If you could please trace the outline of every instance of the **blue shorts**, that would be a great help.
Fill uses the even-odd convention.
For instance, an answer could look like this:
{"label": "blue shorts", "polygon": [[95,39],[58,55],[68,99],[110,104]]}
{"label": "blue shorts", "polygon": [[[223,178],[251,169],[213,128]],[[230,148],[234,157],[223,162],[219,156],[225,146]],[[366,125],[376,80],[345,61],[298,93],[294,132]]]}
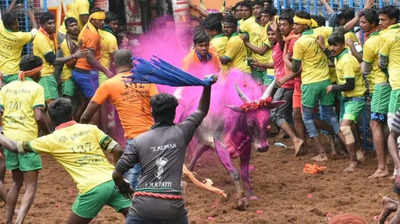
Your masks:
{"label": "blue shorts", "polygon": [[98,72],[96,71],[87,71],[78,69],[74,69],[73,71],[72,69],[72,78],[75,83],[80,89],[86,98],[90,98],[89,99],[93,97],[99,85],[98,78]]}

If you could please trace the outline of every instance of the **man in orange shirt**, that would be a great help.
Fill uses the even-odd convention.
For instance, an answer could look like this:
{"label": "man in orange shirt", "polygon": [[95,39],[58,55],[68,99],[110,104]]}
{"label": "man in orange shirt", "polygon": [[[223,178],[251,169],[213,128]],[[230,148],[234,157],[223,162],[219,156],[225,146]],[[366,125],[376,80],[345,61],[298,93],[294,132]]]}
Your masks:
{"label": "man in orange shirt", "polygon": [[[81,47],[81,50],[88,50],[88,53],[86,57],[80,58],[76,61],[75,67],[72,71],[72,77],[74,81],[81,90],[85,98],[82,106],[86,107],[89,100],[93,96],[95,92],[98,87],[98,71],[101,71],[109,77],[113,76],[112,75],[108,68],[106,68],[99,63],[101,55],[100,40],[100,36],[98,30],[104,25],[105,14],[103,10],[95,8],[92,13],[89,17],[89,21],[83,28],[80,34],[79,33],[78,41]],[[93,119],[96,121],[99,119]]]}
{"label": "man in orange shirt", "polygon": [[[109,99],[116,108],[120,118],[128,144],[138,135],[147,131],[154,125],[150,107],[150,100],[153,95],[159,94],[155,84],[135,84],[130,82],[131,71],[133,67],[132,54],[129,50],[122,49],[117,51],[114,56],[114,63],[115,61],[117,75],[112,78],[105,81],[97,90],[83,114],[80,121],[82,123],[88,123],[91,118],[105,101]],[[136,178],[129,176],[128,179],[134,188],[135,184]],[[136,166],[130,174],[133,176],[132,172],[137,175],[139,170]]]}
{"label": "man in orange shirt", "polygon": [[205,31],[201,30],[201,31],[196,32],[193,38],[194,45],[194,49],[184,58],[182,68],[183,70],[188,72],[191,74],[195,75],[199,78],[205,78],[203,77],[199,77],[213,73],[218,73],[221,68],[221,64],[219,59],[216,53],[209,51],[210,39],[208,35]]}

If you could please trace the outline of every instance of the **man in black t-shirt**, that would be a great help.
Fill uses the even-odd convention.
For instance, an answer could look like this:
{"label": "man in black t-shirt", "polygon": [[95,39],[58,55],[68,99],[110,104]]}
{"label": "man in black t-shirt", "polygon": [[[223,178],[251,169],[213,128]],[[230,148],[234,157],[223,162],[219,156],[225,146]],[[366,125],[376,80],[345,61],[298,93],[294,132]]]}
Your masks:
{"label": "man in black t-shirt", "polygon": [[126,224],[142,224],[163,223],[184,224],[188,223],[187,213],[184,207],[181,184],[182,169],[186,152],[187,145],[191,140],[196,129],[199,126],[209,110],[210,101],[211,85],[203,88],[202,96],[197,110],[185,120],[178,124],[174,125],[175,112],[178,102],[174,96],[167,94],[159,94],[152,97],[151,101],[152,115],[156,124],[148,131],[136,137],[127,147],[123,155],[118,162],[115,170],[113,174],[113,178],[121,193],[129,193],[129,186],[123,179],[123,174],[136,164],[139,163],[142,168],[142,172],[132,201],[132,204]]}

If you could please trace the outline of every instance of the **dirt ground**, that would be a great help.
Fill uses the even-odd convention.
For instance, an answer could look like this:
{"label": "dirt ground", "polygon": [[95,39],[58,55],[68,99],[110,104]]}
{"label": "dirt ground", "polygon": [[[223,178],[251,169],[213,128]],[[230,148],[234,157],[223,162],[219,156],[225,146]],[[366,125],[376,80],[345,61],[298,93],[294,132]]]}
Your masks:
{"label": "dirt ground", "polygon": [[[347,163],[347,159],[335,159],[319,165],[327,165],[327,169],[323,174],[311,175],[303,173],[304,164],[311,163],[312,152],[302,157],[293,157],[293,150],[272,146],[267,153],[253,153],[251,163],[254,167],[251,173],[251,179],[255,194],[260,198],[256,201],[251,201],[249,208],[245,211],[239,211],[234,208],[236,201],[231,197],[227,200],[219,200],[217,195],[198,188],[189,182],[187,189],[186,202],[189,213],[190,224],[213,223],[235,223],[274,224],[287,223],[310,224],[327,223],[327,216],[343,213],[350,213],[357,214],[363,217],[370,223],[377,223],[372,218],[379,214],[381,206],[381,196],[386,195],[394,196],[392,189],[392,181],[387,178],[372,180],[366,178],[375,171],[376,159],[369,155],[366,160],[353,174],[347,174],[342,172]],[[27,224],[62,223],[67,219],[77,192],[72,180],[56,161],[45,155],[42,160],[44,168],[40,173],[38,192],[34,203],[25,222]],[[232,196],[234,189],[231,178],[219,163],[213,152],[206,152],[200,160],[195,170],[200,177],[212,179],[215,186],[223,189]],[[121,215],[116,213],[110,208],[106,206],[92,223],[124,223]],[[4,223],[5,210],[4,204],[0,204],[0,223]],[[11,185],[10,172],[6,176],[7,188]],[[289,140],[283,140],[285,144]]]}

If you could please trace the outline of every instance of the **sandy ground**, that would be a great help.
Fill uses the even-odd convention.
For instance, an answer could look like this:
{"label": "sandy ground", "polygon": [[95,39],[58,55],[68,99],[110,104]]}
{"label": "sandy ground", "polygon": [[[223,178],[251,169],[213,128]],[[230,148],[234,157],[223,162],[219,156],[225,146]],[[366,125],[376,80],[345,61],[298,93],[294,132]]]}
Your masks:
{"label": "sandy ground", "polygon": [[[231,178],[219,163],[214,152],[206,152],[200,160],[195,170],[201,178],[211,178],[216,186],[225,190],[231,197],[226,200],[220,198],[216,195],[198,188],[190,182],[187,187],[186,203],[189,211],[190,223],[251,223],[270,224],[290,223],[309,224],[327,223],[328,216],[344,213],[350,213],[357,214],[363,217],[370,223],[377,223],[372,218],[379,214],[381,206],[381,196],[386,195],[394,196],[392,189],[392,181],[387,178],[368,180],[367,177],[374,172],[377,160],[370,155],[353,174],[348,174],[341,172],[347,166],[347,160],[342,158],[319,164],[324,165],[328,168],[323,174],[311,175],[302,173],[305,163],[312,163],[311,159],[312,153],[302,157],[293,157],[293,150],[272,146],[267,153],[253,153],[251,163],[254,167],[251,173],[254,192],[260,199],[250,202],[249,208],[245,211],[239,211],[234,208],[236,203],[233,196],[234,190]],[[40,173],[39,185],[35,202],[29,213],[25,223],[62,223],[67,219],[77,192],[72,180],[57,162],[44,154],[43,159],[44,168]],[[110,207],[105,207],[92,223],[124,223],[122,215],[115,213]],[[4,204],[0,203],[0,223],[4,223],[5,212]],[[10,187],[11,176],[8,172],[6,176],[7,187]],[[281,142],[288,143],[288,139]]]}

